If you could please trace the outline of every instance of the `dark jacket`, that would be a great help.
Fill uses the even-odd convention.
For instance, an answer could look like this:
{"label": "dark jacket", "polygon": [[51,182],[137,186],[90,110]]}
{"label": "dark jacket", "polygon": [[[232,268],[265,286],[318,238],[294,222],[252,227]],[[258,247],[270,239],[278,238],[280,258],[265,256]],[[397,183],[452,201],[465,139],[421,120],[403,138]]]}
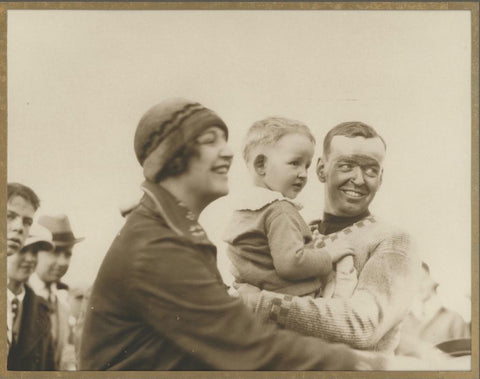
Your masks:
{"label": "dark jacket", "polygon": [[216,250],[190,211],[162,187],[146,182],[143,187],[145,194],[140,204],[128,217],[125,225],[115,239],[103,262],[93,287],[81,343],[80,370],[225,370],[352,369],[355,362],[352,352],[343,345],[331,345],[312,337],[302,337],[294,332],[279,330],[275,326],[260,324],[239,299],[230,297],[216,266]]}
{"label": "dark jacket", "polygon": [[18,371],[31,371],[54,370],[54,353],[51,332],[51,328],[50,313],[48,303],[43,299],[35,294],[31,288],[25,285],[25,296],[23,302],[22,316],[18,340],[18,343],[11,347],[8,353],[7,369]]}

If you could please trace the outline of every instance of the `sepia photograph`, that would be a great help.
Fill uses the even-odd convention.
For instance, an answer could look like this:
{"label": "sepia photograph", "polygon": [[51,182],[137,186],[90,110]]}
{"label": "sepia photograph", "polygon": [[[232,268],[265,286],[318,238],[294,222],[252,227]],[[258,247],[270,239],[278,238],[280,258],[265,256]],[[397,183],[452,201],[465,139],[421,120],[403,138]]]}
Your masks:
{"label": "sepia photograph", "polygon": [[49,377],[45,371],[55,371],[55,377],[117,377],[100,371],[126,371],[122,377],[185,377],[238,377],[342,377],[360,370],[362,377],[478,377],[478,2],[392,3],[297,2],[19,3],[0,3],[2,194],[2,273],[6,287],[0,296],[6,343],[0,350],[0,377]]}

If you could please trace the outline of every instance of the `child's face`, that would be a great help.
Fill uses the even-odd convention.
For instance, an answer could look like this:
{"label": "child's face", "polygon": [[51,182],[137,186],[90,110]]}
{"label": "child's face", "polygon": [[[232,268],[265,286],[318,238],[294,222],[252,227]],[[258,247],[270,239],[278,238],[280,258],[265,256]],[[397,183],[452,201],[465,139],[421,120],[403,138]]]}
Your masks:
{"label": "child's face", "polygon": [[307,171],[310,166],[314,151],[314,146],[311,140],[306,136],[302,134],[294,133],[296,134],[288,134],[282,137],[269,151],[266,155],[265,170],[265,174],[263,177],[263,183],[266,188],[282,193],[283,196],[293,199],[297,196],[304,187],[307,181]]}

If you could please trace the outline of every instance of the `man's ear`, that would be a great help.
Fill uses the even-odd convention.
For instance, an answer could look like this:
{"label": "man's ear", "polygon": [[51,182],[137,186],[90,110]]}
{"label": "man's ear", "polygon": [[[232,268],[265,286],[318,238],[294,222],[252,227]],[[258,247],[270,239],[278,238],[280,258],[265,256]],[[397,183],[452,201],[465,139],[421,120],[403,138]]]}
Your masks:
{"label": "man's ear", "polygon": [[316,168],[316,172],[320,182],[325,183],[326,179],[325,172],[325,161],[323,157],[320,157],[317,162]]}
{"label": "man's ear", "polygon": [[262,176],[266,175],[265,174],[265,165],[267,158],[264,154],[259,154],[257,155],[256,155],[253,162],[253,166],[257,175]]}

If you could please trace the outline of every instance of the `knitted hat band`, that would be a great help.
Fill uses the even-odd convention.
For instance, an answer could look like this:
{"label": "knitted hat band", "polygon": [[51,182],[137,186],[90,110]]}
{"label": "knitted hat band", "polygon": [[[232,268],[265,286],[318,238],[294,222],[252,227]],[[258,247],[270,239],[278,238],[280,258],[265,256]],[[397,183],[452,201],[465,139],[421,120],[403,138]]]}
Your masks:
{"label": "knitted hat band", "polygon": [[200,111],[205,109],[201,104],[197,103],[189,103],[182,108],[173,113],[171,118],[165,121],[159,125],[157,129],[150,133],[148,140],[143,147],[139,160],[142,165],[146,158],[165,138],[167,138],[170,133],[178,129],[184,120],[196,113]]}
{"label": "knitted hat band", "polygon": [[145,178],[154,182],[158,174],[164,167],[175,155],[179,150],[209,127],[216,126],[222,129],[228,136],[228,129],[224,122],[212,111],[204,107],[200,104],[181,99],[177,99],[158,104],[152,108],[143,116],[138,125],[135,137],[135,149],[138,161],[142,164]]}

